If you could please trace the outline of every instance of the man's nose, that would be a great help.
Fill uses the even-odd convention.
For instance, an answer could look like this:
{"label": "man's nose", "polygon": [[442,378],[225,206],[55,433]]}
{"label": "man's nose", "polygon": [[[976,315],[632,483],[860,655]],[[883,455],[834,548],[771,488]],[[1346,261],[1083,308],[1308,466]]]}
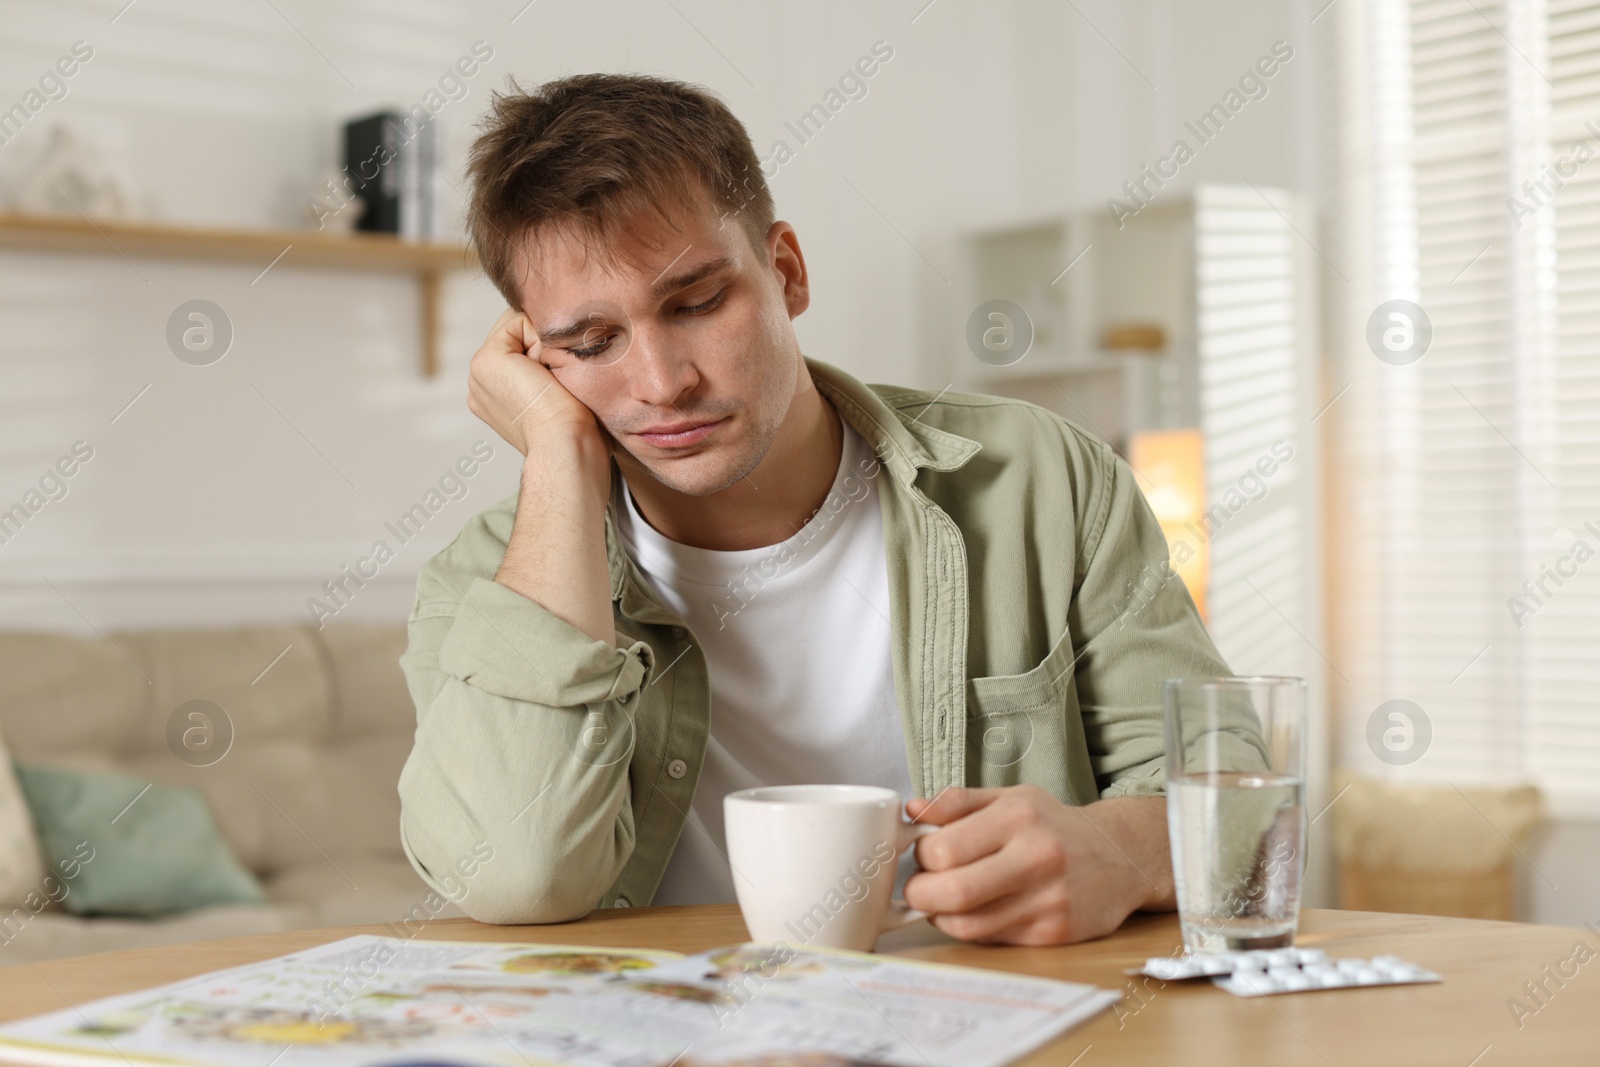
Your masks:
{"label": "man's nose", "polygon": [[698,385],[700,376],[690,355],[682,351],[680,345],[659,331],[646,329],[635,333],[629,358],[635,361],[635,381],[639,399],[652,404],[675,403]]}

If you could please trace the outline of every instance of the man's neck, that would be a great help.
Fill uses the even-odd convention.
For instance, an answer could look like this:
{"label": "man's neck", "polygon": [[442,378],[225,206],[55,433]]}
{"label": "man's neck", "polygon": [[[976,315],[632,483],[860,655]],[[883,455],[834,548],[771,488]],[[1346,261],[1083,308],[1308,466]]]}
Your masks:
{"label": "man's neck", "polygon": [[797,390],[771,449],[750,474],[726,489],[706,497],[693,497],[675,491],[645,474],[623,474],[641,513],[654,529],[675,542],[709,550],[732,551],[772,546],[794,536],[823,504],[835,478],[842,457],[843,418],[817,390],[804,364]]}

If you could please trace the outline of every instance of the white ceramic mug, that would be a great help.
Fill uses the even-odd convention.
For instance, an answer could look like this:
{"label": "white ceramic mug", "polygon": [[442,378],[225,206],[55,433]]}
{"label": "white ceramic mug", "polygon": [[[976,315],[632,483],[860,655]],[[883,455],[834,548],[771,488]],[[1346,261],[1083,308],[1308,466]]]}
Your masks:
{"label": "white ceramic mug", "polygon": [[871,951],[880,934],[928,917],[898,900],[891,900],[899,854],[937,827],[903,821],[900,794],[886,788],[846,785],[798,785],[753,788],[731,793],[724,800],[725,836],[738,901],[752,941]]}

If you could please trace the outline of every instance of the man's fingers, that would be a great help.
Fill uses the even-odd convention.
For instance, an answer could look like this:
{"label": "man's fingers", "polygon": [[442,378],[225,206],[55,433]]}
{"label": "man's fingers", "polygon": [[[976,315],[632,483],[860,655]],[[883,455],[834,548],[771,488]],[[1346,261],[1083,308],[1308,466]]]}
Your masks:
{"label": "man's fingers", "polygon": [[981,788],[949,787],[932,798],[914,798],[907,802],[906,809],[913,821],[941,826],[946,825],[986,806],[999,797],[1004,790],[997,788]]}
{"label": "man's fingers", "polygon": [[539,336],[536,329],[526,314],[519,314],[517,322],[519,342],[524,352],[536,361],[540,359],[542,351],[542,341]]}
{"label": "man's fingers", "polygon": [[938,831],[919,840],[916,846],[916,857],[920,866],[926,871],[945,871],[978,861],[999,851],[1015,836],[1015,827],[995,808],[984,808],[971,812],[955,822],[943,825]]}
{"label": "man's fingers", "polygon": [[498,355],[522,356],[530,354],[530,342],[537,344],[537,336],[525,314],[509,311],[499,319],[491,330],[486,347]]}
{"label": "man's fingers", "polygon": [[950,936],[964,941],[995,944],[1020,945],[1057,945],[1082,940],[1063,919],[1042,915],[1034,894],[1023,892],[1001,898],[974,912],[957,915],[935,915],[929,920],[935,927]]}
{"label": "man's fingers", "polygon": [[1027,891],[1004,894],[971,911],[949,914],[933,914],[930,920],[935,927],[950,936],[965,941],[1003,941],[1031,923],[1037,909]]}
{"label": "man's fingers", "polygon": [[977,861],[947,870],[917,872],[908,879],[905,888],[906,900],[912,907],[934,914],[960,914],[975,911],[1000,898],[1016,893],[1027,884],[1027,872],[1017,856],[1001,849]]}

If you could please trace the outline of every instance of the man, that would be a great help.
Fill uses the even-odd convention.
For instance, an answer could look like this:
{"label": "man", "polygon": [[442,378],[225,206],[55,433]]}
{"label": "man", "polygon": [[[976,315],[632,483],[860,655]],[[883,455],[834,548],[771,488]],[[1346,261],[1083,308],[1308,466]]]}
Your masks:
{"label": "man", "polygon": [[920,841],[905,898],[957,939],[1051,945],[1109,934],[1133,911],[1175,906],[1163,793],[1160,683],[1168,676],[1227,673],[1181,583],[1171,579],[1163,536],[1128,470],[1107,447],[1046,410],[1014,400],[864,384],[800,351],[791,322],[809,306],[809,277],[794,227],[773,217],[772,201],[745,129],[714,96],[684,84],[647,77],[583,75],[496,97],[471,157],[471,231],[484,267],[510,305],[471,362],[469,408],[524,456],[519,493],[477,517],[422,571],[404,664],[420,723],[400,784],[403,845],[420,874],[437,888],[475,847],[493,850],[467,883],[464,910],[489,923],[575,920],[596,907],[734,899],[722,845],[722,796],[746,785],[830,781],[889,786],[909,796],[909,817],[942,828]]}

